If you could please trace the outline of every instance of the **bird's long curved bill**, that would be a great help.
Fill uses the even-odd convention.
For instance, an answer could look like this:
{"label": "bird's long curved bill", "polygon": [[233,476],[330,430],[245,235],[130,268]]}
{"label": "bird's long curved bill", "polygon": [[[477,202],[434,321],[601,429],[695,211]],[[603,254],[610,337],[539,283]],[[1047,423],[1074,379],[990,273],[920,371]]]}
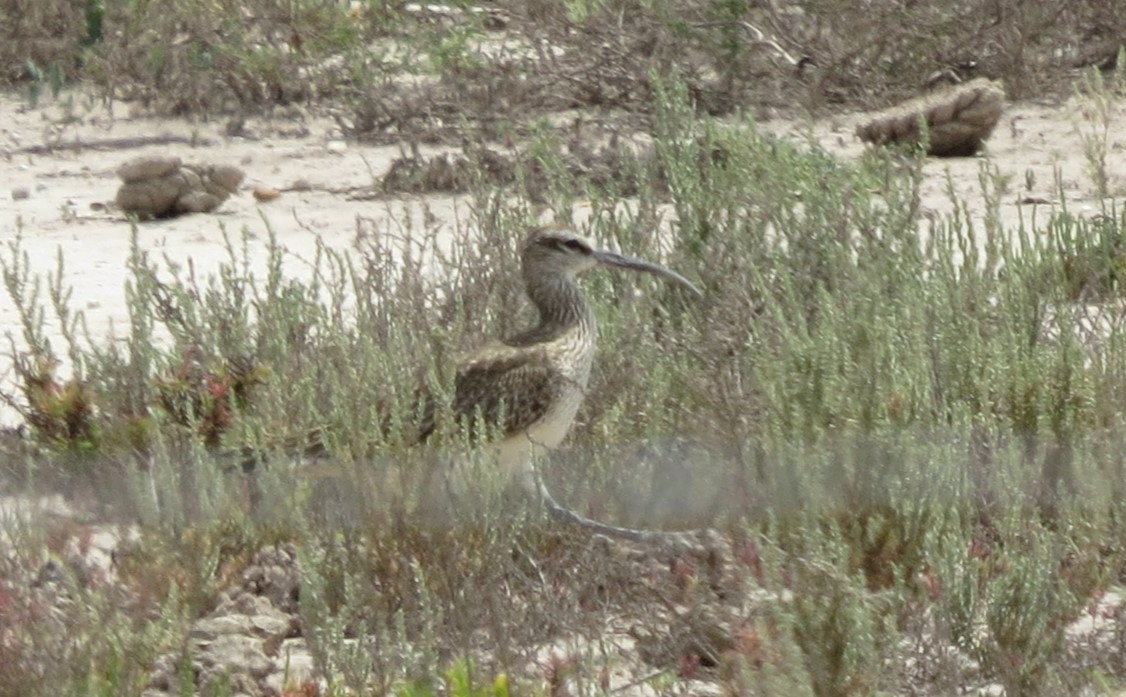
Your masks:
{"label": "bird's long curved bill", "polygon": [[633,257],[623,255],[606,250],[598,250],[594,253],[594,257],[600,264],[638,271],[647,272],[675,282],[688,290],[697,297],[702,297],[703,293],[691,282],[679,274],[661,265]]}

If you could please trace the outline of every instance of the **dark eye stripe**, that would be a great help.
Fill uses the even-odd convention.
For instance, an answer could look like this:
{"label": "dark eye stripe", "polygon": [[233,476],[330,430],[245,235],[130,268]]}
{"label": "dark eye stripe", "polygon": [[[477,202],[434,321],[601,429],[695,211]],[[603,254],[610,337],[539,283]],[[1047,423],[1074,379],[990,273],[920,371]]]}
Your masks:
{"label": "dark eye stripe", "polygon": [[563,242],[563,246],[564,246],[572,250],[581,252],[585,254],[590,251],[585,244],[578,240],[573,239],[569,239]]}

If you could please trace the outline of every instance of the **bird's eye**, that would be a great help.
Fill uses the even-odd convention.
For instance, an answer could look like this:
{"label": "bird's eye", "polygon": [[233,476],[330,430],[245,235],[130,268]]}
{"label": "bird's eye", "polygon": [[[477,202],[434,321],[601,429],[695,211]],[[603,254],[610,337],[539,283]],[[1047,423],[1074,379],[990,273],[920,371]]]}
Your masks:
{"label": "bird's eye", "polygon": [[587,253],[588,251],[585,244],[578,240],[574,239],[569,239],[563,242],[563,246],[573,251]]}

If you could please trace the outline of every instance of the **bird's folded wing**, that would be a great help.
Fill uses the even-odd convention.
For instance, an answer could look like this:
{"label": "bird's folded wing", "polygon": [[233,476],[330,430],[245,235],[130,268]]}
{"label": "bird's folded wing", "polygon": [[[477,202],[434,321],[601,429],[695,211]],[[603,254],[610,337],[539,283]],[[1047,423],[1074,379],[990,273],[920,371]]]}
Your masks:
{"label": "bird's folded wing", "polygon": [[459,367],[455,382],[454,413],[460,422],[467,425],[483,425],[490,431],[504,437],[526,431],[546,414],[557,397],[564,380],[549,360],[545,351],[499,344],[485,349],[466,360]]}

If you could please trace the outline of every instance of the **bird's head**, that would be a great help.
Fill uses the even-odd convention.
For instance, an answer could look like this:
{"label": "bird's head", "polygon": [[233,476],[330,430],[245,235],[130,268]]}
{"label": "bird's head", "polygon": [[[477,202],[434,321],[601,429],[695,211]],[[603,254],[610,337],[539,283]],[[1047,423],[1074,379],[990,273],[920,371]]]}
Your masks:
{"label": "bird's head", "polygon": [[703,295],[694,285],[682,276],[658,264],[596,247],[588,239],[565,227],[545,227],[534,230],[527,239],[522,254],[523,269],[526,280],[531,284],[554,276],[569,278],[597,266],[607,266],[651,273],[673,281],[684,287],[697,296]]}

